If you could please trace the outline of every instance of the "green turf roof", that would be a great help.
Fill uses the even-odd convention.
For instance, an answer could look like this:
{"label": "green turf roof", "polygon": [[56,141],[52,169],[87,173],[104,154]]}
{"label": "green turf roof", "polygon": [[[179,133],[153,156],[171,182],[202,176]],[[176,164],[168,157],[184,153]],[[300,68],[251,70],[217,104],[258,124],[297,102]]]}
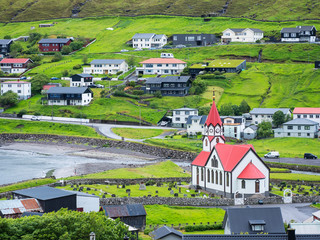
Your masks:
{"label": "green turf roof", "polygon": [[222,59],[216,60],[214,60],[208,63],[210,64],[207,67],[205,63],[203,64],[195,64],[190,67],[191,68],[202,68],[204,69],[209,67],[220,68],[234,68],[238,66],[243,62],[246,60],[236,60]]}

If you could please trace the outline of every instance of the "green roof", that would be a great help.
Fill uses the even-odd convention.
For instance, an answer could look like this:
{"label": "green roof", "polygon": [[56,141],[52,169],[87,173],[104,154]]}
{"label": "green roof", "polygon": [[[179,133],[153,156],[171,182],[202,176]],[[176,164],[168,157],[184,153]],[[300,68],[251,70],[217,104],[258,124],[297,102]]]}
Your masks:
{"label": "green roof", "polygon": [[211,67],[216,68],[234,68],[238,66],[246,60],[236,60],[222,59],[216,60],[210,61],[207,67],[206,64],[195,64],[190,67],[191,68],[203,68],[203,69]]}

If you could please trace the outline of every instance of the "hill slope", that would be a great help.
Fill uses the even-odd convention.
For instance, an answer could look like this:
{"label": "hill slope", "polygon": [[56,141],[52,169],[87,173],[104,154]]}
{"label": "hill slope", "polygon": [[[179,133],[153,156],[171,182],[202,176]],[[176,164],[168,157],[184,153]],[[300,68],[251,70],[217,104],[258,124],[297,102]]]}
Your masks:
{"label": "hill slope", "polygon": [[155,14],[174,15],[197,16],[208,14],[219,14],[225,9],[225,16],[238,17],[245,17],[258,19],[273,20],[304,19],[320,19],[320,2],[317,0],[233,0],[200,0],[196,1],[192,0],[150,0],[146,1],[130,0],[120,0],[116,1],[110,0],[37,0],[0,0],[1,7],[0,12],[0,21],[6,22],[11,21],[25,21],[61,18],[74,16],[85,17],[107,15],[111,16],[126,15],[150,15]]}

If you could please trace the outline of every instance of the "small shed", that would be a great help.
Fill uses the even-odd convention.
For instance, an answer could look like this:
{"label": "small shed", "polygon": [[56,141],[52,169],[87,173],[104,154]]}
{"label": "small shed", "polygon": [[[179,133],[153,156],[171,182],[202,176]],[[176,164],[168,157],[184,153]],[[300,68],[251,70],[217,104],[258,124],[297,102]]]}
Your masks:
{"label": "small shed", "polygon": [[150,233],[151,237],[155,240],[181,240],[183,236],[184,235],[180,232],[174,229],[167,226],[164,226]]}
{"label": "small shed", "polygon": [[77,210],[76,199],[76,193],[72,193],[62,190],[50,187],[44,186],[43,187],[39,187],[20,190],[14,191],[12,192],[14,197],[15,198],[22,199],[29,198],[33,198],[37,199],[44,212],[46,213],[54,211],[57,211],[62,208],[66,208],[70,210]]}
{"label": "small shed", "polygon": [[126,224],[136,228],[141,229],[146,226],[146,216],[147,214],[143,205],[141,204],[128,204],[126,205],[106,205],[101,207],[100,211],[104,211],[106,216],[111,217],[109,218],[115,219],[120,218],[120,220]]}
{"label": "small shed", "polygon": [[75,193],[77,196],[77,210],[83,212],[92,212],[90,211],[98,212],[100,208],[100,200],[99,196],[94,195],[82,192],[63,190],[70,193]]}
{"label": "small shed", "polygon": [[15,199],[13,200],[6,200],[0,201],[0,216],[3,218],[17,218],[21,217],[22,214],[26,212],[42,212],[42,210],[39,203],[36,199]]}
{"label": "small shed", "polygon": [[315,61],[315,68],[320,69],[320,61]]}

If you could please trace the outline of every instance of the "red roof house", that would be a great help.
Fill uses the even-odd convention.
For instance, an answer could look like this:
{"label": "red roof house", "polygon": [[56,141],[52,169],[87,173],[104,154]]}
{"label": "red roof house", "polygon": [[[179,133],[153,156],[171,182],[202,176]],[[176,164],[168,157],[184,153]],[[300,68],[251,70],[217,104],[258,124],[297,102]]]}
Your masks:
{"label": "red roof house", "polygon": [[32,60],[28,58],[5,58],[0,61],[0,65],[1,71],[6,73],[13,74],[11,73],[20,74],[24,72],[28,69],[28,65],[33,62],[32,61]]}

